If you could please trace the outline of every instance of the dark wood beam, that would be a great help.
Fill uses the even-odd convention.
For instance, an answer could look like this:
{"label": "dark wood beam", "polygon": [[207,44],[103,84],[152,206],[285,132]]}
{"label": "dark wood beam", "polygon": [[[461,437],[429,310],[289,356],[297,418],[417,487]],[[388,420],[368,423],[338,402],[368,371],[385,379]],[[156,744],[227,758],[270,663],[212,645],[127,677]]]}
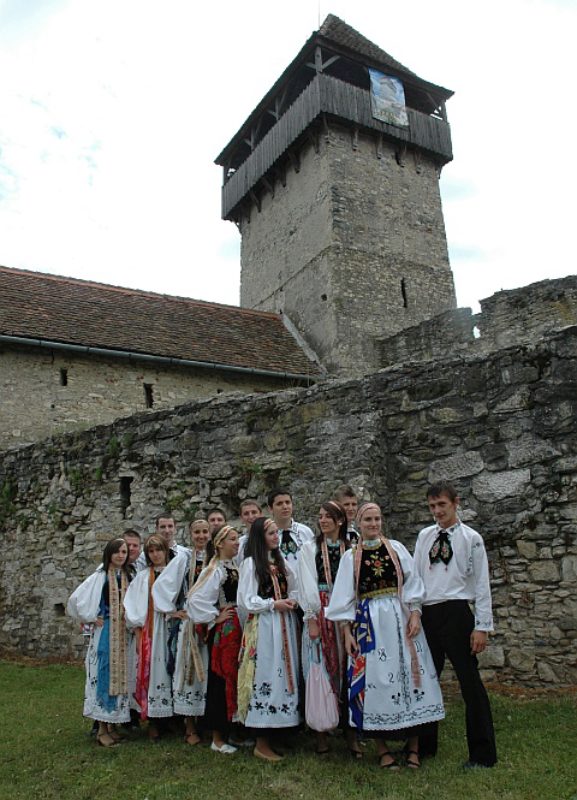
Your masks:
{"label": "dark wood beam", "polygon": [[320,146],[319,141],[319,136],[318,129],[315,127],[308,129],[307,133],[307,137],[313,146],[316,154],[318,154]]}
{"label": "dark wood beam", "polygon": [[286,185],[286,170],[284,162],[279,161],[278,165],[275,170],[276,177],[280,180],[281,184],[285,189]]}
{"label": "dark wood beam", "polygon": [[275,195],[274,182],[269,181],[268,177],[265,175],[266,176],[262,176],[261,180],[263,184],[267,191],[269,191],[273,199]]}
{"label": "dark wood beam", "polygon": [[256,206],[259,213],[261,212],[261,202],[255,192],[251,189],[250,191],[249,189],[249,195],[251,199]]}
{"label": "dark wood beam", "polygon": [[289,149],[288,154],[289,159],[296,173],[300,173],[300,158],[298,154],[293,151],[295,150]]}

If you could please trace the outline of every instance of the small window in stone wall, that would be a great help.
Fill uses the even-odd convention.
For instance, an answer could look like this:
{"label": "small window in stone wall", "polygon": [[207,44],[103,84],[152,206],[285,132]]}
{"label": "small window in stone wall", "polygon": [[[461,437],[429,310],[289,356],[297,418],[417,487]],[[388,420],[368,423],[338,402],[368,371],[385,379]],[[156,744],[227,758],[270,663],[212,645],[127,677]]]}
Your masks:
{"label": "small window in stone wall", "polygon": [[63,603],[58,603],[54,605],[54,610],[55,616],[60,617],[64,617],[65,615],[65,607]]}
{"label": "small window in stone wall", "polygon": [[146,408],[153,408],[154,402],[153,385],[145,383],[143,385],[144,390],[145,402]]}
{"label": "small window in stone wall", "polygon": [[68,370],[61,367],[60,372],[60,385],[63,386],[67,386],[68,384]]}
{"label": "small window in stone wall", "polygon": [[120,479],[120,502],[122,515],[125,519],[127,510],[131,504],[131,484],[133,480],[133,477],[127,476],[122,476]]}
{"label": "small window in stone wall", "polygon": [[403,307],[406,308],[408,307],[408,301],[406,287],[406,282],[404,278],[401,281],[401,291],[403,302]]}

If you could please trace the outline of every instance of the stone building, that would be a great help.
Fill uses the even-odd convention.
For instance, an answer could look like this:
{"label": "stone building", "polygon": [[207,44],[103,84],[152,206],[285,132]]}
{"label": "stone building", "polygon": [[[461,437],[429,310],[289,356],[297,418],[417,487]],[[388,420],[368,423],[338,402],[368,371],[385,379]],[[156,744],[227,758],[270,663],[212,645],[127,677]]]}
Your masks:
{"label": "stone building", "polygon": [[[331,374],[363,374],[379,367],[375,342],[456,306],[456,301],[447,248],[438,180],[443,165],[452,159],[451,138],[444,105],[452,92],[422,79],[336,17],[329,14],[215,161],[223,167],[222,214],[237,224],[241,233],[241,306],[281,312],[288,316]],[[374,114],[368,69],[403,85],[407,125],[383,121]]]}
{"label": "stone building", "polygon": [[0,449],[24,444],[68,430],[76,430],[103,423],[147,409],[171,408],[190,399],[228,392],[256,392],[309,384],[323,371],[287,329],[280,315],[109,286],[68,278],[0,267]]}

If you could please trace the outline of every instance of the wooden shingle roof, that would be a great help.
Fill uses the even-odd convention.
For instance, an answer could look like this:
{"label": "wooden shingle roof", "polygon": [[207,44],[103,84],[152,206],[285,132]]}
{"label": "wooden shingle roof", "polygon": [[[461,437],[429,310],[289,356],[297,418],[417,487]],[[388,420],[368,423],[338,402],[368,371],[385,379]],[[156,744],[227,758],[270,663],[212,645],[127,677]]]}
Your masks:
{"label": "wooden shingle roof", "polygon": [[319,376],[319,367],[307,357],[278,314],[130,289],[43,273],[0,267],[0,335],[40,340],[206,363],[296,375]]}
{"label": "wooden shingle roof", "polygon": [[328,14],[318,32],[321,36],[354,52],[361,56],[365,56],[371,61],[378,62],[381,66],[390,68],[398,72],[417,77],[415,73],[403,65],[371,41],[335,15]]}

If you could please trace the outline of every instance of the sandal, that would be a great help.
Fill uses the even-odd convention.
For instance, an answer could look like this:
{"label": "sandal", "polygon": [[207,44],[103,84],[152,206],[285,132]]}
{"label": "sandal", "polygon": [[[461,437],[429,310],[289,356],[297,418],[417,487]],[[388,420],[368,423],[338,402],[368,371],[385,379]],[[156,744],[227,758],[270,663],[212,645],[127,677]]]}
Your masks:
{"label": "sandal", "polygon": [[106,733],[98,734],[96,738],[98,745],[107,748],[119,746],[119,742],[114,740],[115,739],[107,731]]}
{"label": "sandal", "polygon": [[[387,751],[380,754],[379,759],[379,764],[380,768],[388,769],[393,771],[397,771],[400,769],[399,765],[394,757],[390,751]],[[383,759],[387,758],[392,759],[388,762],[383,764]]]}
{"label": "sandal", "polygon": [[421,765],[418,751],[412,750],[405,750],[405,762],[407,767],[413,769],[420,769]]}

